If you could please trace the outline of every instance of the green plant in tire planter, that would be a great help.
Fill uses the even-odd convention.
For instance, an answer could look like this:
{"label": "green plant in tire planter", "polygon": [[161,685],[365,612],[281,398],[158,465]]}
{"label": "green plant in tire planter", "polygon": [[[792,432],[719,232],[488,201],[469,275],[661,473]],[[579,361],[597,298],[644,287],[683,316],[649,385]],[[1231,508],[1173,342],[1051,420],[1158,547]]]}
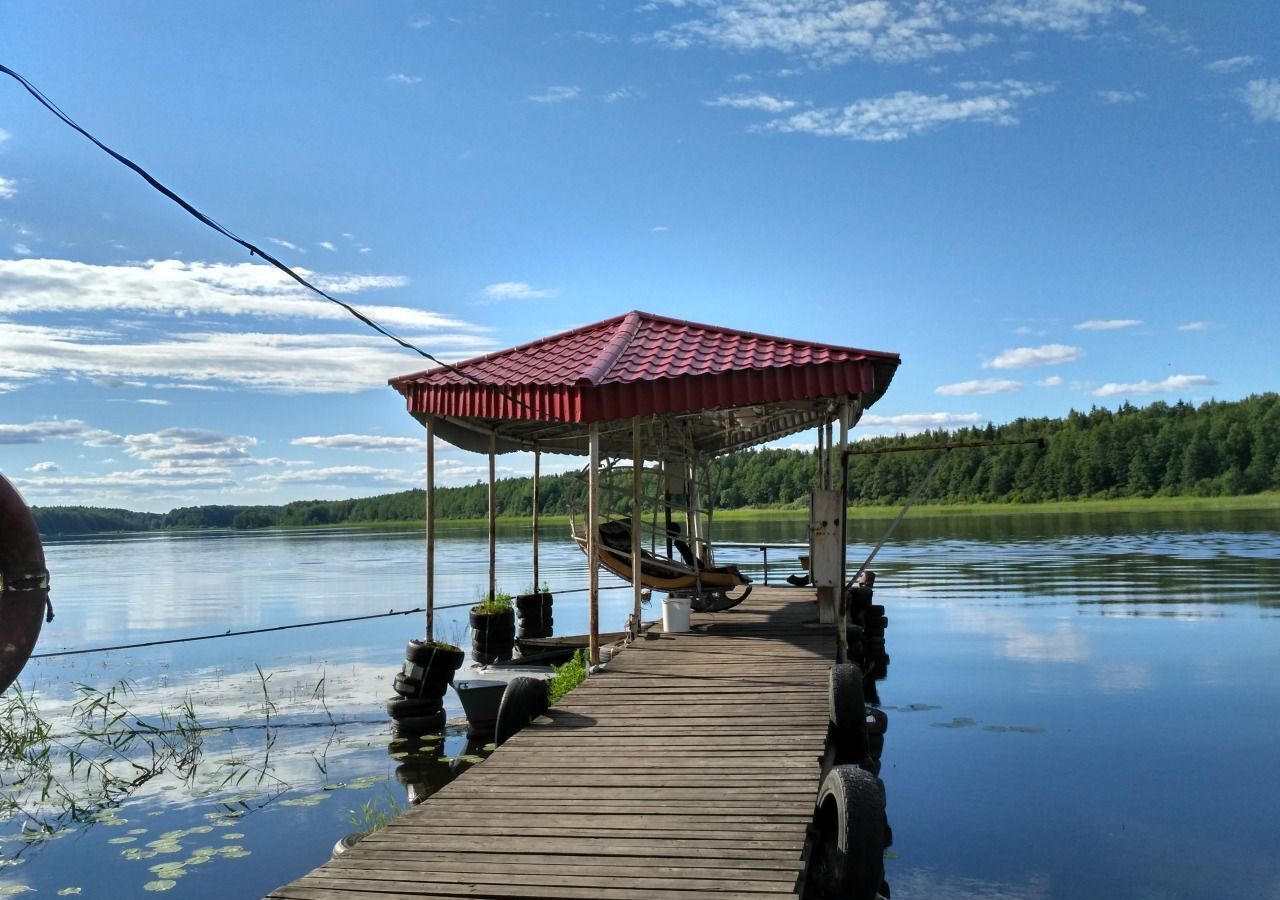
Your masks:
{"label": "green plant in tire planter", "polygon": [[484,597],[470,610],[469,619],[472,634],[472,658],[483,665],[511,658],[514,650],[515,632],[515,621],[514,608],[511,595],[503,592],[495,592],[492,596]]}

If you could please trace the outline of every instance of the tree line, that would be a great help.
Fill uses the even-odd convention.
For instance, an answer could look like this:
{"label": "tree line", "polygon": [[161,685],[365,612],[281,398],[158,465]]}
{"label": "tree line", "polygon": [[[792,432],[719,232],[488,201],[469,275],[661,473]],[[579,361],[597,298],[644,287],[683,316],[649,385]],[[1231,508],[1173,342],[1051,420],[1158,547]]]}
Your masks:
{"label": "tree line", "polygon": [[[1021,418],[1001,426],[931,431],[909,437],[879,438],[859,443],[856,449],[924,447],[937,444],[1039,438],[1044,443],[949,451],[920,497],[923,503],[1020,503],[1181,495],[1216,496],[1248,494],[1280,489],[1280,394],[1266,393],[1231,402],[1210,401],[1196,407],[1184,402],[1073,411],[1063,418]],[[281,506],[204,506],[180,508],[161,514],[83,507],[33,507],[41,532],[48,535],[169,529],[272,527],[422,521],[425,501],[423,489],[338,501],[297,501]],[[818,461],[814,452],[768,448],[731,453],[708,464],[703,479],[703,496],[718,508],[803,506],[815,482]],[[849,498],[852,505],[896,505],[904,502],[942,451],[853,455],[849,462]],[[487,483],[436,490],[436,513],[440,519],[482,519],[488,512]],[[571,473],[539,479],[539,508],[544,515],[568,514],[583,480]],[[495,484],[498,515],[528,518],[532,510],[531,478],[510,478]]]}

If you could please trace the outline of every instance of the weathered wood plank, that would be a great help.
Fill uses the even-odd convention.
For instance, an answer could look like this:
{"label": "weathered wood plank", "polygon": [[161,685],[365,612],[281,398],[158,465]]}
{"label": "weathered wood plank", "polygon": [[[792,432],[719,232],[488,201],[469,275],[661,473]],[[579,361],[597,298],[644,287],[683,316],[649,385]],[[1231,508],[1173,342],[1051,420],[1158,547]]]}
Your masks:
{"label": "weathered wood plank", "polygon": [[629,900],[772,900],[797,894],[803,872],[803,847],[820,776],[819,758],[828,733],[827,682],[833,643],[830,628],[813,628],[812,592],[759,586],[748,604],[729,613],[693,615],[693,632],[672,635],[651,630],[553,709],[466,773],[341,857],[269,895],[278,900],[381,900],[466,897]]}

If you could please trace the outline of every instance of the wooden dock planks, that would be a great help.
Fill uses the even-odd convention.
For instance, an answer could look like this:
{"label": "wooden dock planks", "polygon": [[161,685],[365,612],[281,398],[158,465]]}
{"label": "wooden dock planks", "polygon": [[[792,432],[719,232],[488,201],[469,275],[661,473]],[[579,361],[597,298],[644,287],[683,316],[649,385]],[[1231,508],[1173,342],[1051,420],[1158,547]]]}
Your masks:
{"label": "wooden dock planks", "polygon": [[758,586],[743,606],[724,613],[694,615],[692,633],[671,635],[651,631],[486,760],[346,853],[268,895],[269,900],[394,900],[398,898],[589,898],[595,900],[777,900],[798,895],[806,828],[812,816],[828,719],[827,676],[835,646],[831,630],[811,624],[816,615],[812,591]]}

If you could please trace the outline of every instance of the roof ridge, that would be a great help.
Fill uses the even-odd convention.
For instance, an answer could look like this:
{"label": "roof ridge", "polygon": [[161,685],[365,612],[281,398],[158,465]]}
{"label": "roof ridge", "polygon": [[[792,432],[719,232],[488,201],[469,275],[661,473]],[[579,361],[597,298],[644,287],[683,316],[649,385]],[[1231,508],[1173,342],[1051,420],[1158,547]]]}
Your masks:
{"label": "roof ridge", "polygon": [[634,338],[638,330],[643,313],[634,310],[621,317],[621,327],[610,339],[597,359],[578,379],[578,384],[587,383],[598,386]]}

